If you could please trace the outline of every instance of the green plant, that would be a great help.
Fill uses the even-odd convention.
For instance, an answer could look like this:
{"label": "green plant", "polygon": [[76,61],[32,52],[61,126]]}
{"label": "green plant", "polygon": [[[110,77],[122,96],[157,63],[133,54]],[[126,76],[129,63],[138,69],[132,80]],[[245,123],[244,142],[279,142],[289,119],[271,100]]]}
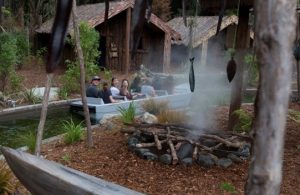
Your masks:
{"label": "green plant", "polygon": [[35,89],[26,89],[23,94],[24,96],[24,100],[29,103],[35,104],[43,102],[41,101],[43,100],[39,97],[35,95],[34,90]]}
{"label": "green plant", "polygon": [[170,123],[175,124],[173,123],[179,124],[183,124],[187,122],[188,118],[188,115],[187,117],[186,112],[177,110],[167,110],[160,112],[157,117],[159,122],[162,123]]}
{"label": "green plant", "polygon": [[29,132],[23,135],[21,135],[18,137],[19,141],[28,147],[28,151],[31,153],[33,153],[35,151],[36,139],[36,134],[33,132],[29,130],[27,131]]}
{"label": "green plant", "polygon": [[234,126],[233,131],[238,132],[249,132],[251,128],[252,121],[252,117],[250,113],[249,113],[243,109],[239,109],[235,111],[231,114],[237,115],[239,120],[238,123]]}
{"label": "green plant", "polygon": [[[98,75],[99,73],[99,69],[96,63],[100,53],[99,52],[97,48],[99,47],[99,34],[95,29],[91,28],[86,24],[88,23],[81,23],[79,27],[80,33],[80,41],[84,57],[85,72],[86,72],[85,76],[86,76],[85,80],[87,81],[94,75]],[[67,60],[65,62],[67,65],[67,69],[65,73],[62,77],[62,81],[63,85],[65,88],[66,92],[70,93],[73,92],[79,92],[80,88],[80,69],[79,64],[77,59],[73,60],[75,61]],[[73,35],[68,41],[74,48],[75,46],[75,40]]]}
{"label": "green plant", "polygon": [[248,69],[247,71],[248,79],[247,84],[251,86],[257,86],[255,85],[259,82],[258,81],[259,76],[258,63],[256,58],[257,57],[251,54],[247,54],[246,56],[245,54],[244,60],[247,65]]}
{"label": "green plant", "polygon": [[17,51],[16,38],[10,33],[5,33],[0,33],[0,91],[4,91],[7,86],[7,80],[14,69],[14,65],[16,64],[17,60]]}
{"label": "green plant", "polygon": [[228,192],[236,192],[236,191],[235,187],[230,183],[228,182],[224,182],[220,184],[220,188],[223,190],[227,191]]}
{"label": "green plant", "polygon": [[6,161],[0,161],[0,194],[9,194],[13,192],[15,187],[14,186],[12,182],[13,178],[13,176],[10,170],[7,166],[5,162]]}
{"label": "green plant", "polygon": [[123,107],[118,107],[118,111],[121,113],[121,118],[123,123],[128,124],[132,124],[134,122],[134,118],[136,113],[136,105],[135,107],[133,100],[129,105],[129,107],[127,109]]}
{"label": "green plant", "polygon": [[62,156],[62,160],[67,163],[70,162],[71,158],[72,157],[68,154],[66,154]]}
{"label": "green plant", "polygon": [[82,139],[84,131],[82,130],[84,130],[82,126],[82,121],[80,124],[76,125],[73,121],[72,119],[69,121],[63,121],[62,126],[64,130],[66,133],[64,137],[64,142],[67,144],[71,144],[80,141]]}
{"label": "green plant", "polygon": [[292,120],[297,123],[300,123],[300,111],[296,111],[296,110],[289,109],[288,112],[288,118]]}
{"label": "green plant", "polygon": [[112,71],[106,68],[103,68],[104,78],[104,79],[108,81],[111,80],[112,76]]}
{"label": "green plant", "polygon": [[58,95],[59,99],[67,99],[69,95],[69,94],[68,90],[64,87],[61,87],[58,91]]}
{"label": "green plant", "polygon": [[145,111],[155,115],[157,115],[161,112],[164,111],[169,110],[168,102],[166,101],[154,101],[153,99],[149,99],[149,100],[144,101],[142,105],[142,107],[144,110]]}
{"label": "green plant", "polygon": [[12,93],[19,91],[21,89],[21,85],[23,80],[23,77],[22,76],[17,74],[13,69],[12,72],[11,71],[9,81],[10,85],[9,92]]}

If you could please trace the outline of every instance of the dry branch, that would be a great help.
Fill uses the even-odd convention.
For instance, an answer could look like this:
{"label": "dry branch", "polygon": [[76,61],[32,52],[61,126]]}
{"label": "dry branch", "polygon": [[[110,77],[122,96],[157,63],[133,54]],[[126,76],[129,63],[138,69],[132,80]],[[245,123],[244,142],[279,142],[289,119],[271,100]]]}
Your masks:
{"label": "dry branch", "polygon": [[161,150],[162,148],[162,146],[160,140],[158,138],[157,134],[154,133],[153,136],[154,134],[154,139],[158,150]]}

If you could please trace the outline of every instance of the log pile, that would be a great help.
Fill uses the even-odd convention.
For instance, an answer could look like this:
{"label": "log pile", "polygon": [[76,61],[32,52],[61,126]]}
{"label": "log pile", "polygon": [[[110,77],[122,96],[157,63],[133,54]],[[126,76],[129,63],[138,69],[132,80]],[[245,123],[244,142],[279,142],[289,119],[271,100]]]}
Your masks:
{"label": "log pile", "polygon": [[[199,155],[203,154],[213,156],[217,158],[226,157],[230,154],[239,158],[243,155],[238,155],[244,148],[248,148],[249,153],[250,152],[251,140],[249,136],[230,132],[218,131],[207,131],[191,126],[182,126],[170,124],[135,124],[134,126],[126,127],[121,130],[123,133],[132,134],[129,138],[128,144],[130,149],[135,152],[146,152],[144,151],[155,153],[151,158],[155,159],[158,158],[159,154],[169,154],[172,160],[170,164],[174,165],[180,163],[185,158],[190,158],[194,161],[198,161]],[[183,154],[179,152],[184,150]],[[246,156],[248,159],[250,153]],[[220,152],[224,152],[220,156]],[[183,144],[186,147],[183,149]]]}

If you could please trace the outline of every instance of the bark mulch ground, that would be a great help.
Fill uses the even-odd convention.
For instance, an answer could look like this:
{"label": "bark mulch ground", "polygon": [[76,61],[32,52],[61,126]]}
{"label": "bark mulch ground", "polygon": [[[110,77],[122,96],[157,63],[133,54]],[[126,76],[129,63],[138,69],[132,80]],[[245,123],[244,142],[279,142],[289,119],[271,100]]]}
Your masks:
{"label": "bark mulch ground", "polygon": [[[116,130],[109,131],[100,127],[95,129],[93,134],[94,144],[93,148],[87,149],[85,141],[67,146],[60,142],[50,144],[43,147],[43,154],[46,158],[95,176],[127,187],[134,190],[148,194],[244,194],[244,187],[247,177],[249,162],[245,162],[240,164],[235,164],[226,169],[218,167],[208,168],[203,168],[197,165],[186,167],[182,165],[164,165],[156,161],[149,161],[141,159],[127,149],[126,143],[128,136]],[[283,174],[283,182],[281,190],[282,194],[300,194],[300,158],[299,154],[300,150],[300,135],[299,124],[291,120],[288,120],[285,147]],[[228,113],[228,109],[225,107],[217,109],[217,119],[220,129],[225,129]],[[227,184],[234,187],[235,192],[226,191],[223,186]],[[297,109],[300,106],[292,106]],[[252,107],[246,108],[252,110]]]}

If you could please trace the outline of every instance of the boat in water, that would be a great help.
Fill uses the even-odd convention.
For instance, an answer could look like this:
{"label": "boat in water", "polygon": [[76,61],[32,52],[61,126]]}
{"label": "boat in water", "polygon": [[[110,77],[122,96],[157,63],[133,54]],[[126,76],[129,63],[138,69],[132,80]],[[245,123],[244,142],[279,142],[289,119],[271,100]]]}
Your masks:
{"label": "boat in water", "polygon": [[[192,96],[192,92],[182,92],[184,93],[179,93],[168,95],[170,94],[164,93],[160,93],[160,95],[153,97],[147,97],[134,100],[123,100],[117,103],[105,104],[103,102],[101,98],[92,98],[88,97],[87,99],[88,109],[89,107],[90,116],[92,121],[97,122],[106,114],[118,114],[120,108],[128,108],[131,102],[133,102],[136,108],[136,113],[139,114],[143,113],[144,111],[142,107],[143,103],[148,100],[153,100],[158,102],[163,101],[167,102],[170,109],[182,109],[187,108],[190,104]],[[80,101],[76,101],[71,103],[70,106],[71,111],[78,114],[83,115],[83,105],[81,99]]]}
{"label": "boat in water", "polygon": [[20,181],[32,194],[41,195],[82,195],[86,194],[101,195],[105,194],[114,195],[139,195],[140,193],[119,185],[101,179],[84,173],[64,166],[55,162],[40,158],[25,152],[20,151],[5,147],[0,147],[1,151],[5,158],[7,163],[16,176]]}

